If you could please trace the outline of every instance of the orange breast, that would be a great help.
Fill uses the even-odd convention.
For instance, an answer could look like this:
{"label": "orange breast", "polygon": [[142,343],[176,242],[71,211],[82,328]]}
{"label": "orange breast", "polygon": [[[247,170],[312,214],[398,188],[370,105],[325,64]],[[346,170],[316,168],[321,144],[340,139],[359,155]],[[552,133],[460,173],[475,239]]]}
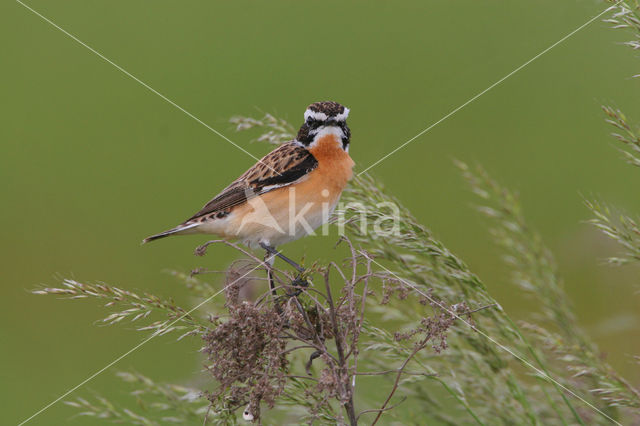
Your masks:
{"label": "orange breast", "polygon": [[[341,194],[352,176],[353,160],[341,147],[341,143],[332,135],[328,135],[317,141],[311,151],[319,164],[307,177],[297,184],[273,190],[261,195],[255,200],[240,205],[234,208],[223,229],[214,232],[222,235],[242,239],[250,245],[251,241],[266,241],[275,246],[294,240],[310,232],[308,228],[314,229],[326,222],[331,212],[339,200]],[[303,227],[299,221],[291,220],[301,213],[309,227]]]}
{"label": "orange breast", "polygon": [[310,150],[311,154],[318,160],[318,167],[310,174],[309,181],[313,181],[313,185],[321,187],[328,190],[331,196],[335,196],[336,200],[351,178],[353,174],[352,170],[354,163],[348,153],[342,149],[342,142],[337,139],[334,135],[326,135],[315,143]]}

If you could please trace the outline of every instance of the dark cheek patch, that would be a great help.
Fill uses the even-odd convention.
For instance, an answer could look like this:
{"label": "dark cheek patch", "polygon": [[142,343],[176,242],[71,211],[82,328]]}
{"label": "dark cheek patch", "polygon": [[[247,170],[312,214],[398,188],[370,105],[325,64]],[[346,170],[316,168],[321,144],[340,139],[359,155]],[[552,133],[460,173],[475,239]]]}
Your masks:
{"label": "dark cheek patch", "polygon": [[305,145],[309,145],[312,141],[313,138],[311,137],[309,133],[310,129],[308,125],[307,124],[303,124],[300,129],[297,136],[297,140]]}
{"label": "dark cheek patch", "polygon": [[349,145],[350,141],[351,133],[349,128],[346,124],[346,123],[341,126],[344,136],[342,139],[343,149],[345,149],[346,150]]}

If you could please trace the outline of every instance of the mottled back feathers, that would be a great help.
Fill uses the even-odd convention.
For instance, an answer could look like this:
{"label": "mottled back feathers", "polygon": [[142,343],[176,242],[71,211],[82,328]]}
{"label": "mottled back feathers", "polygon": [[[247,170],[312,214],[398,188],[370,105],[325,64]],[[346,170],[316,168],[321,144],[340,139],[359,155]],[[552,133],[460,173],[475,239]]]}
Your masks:
{"label": "mottled back feathers", "polygon": [[295,183],[317,167],[318,162],[310,152],[296,142],[292,141],[284,144],[268,154],[210,201],[197,213],[186,221],[185,223],[213,213],[223,213],[253,197],[260,195],[275,189]]}

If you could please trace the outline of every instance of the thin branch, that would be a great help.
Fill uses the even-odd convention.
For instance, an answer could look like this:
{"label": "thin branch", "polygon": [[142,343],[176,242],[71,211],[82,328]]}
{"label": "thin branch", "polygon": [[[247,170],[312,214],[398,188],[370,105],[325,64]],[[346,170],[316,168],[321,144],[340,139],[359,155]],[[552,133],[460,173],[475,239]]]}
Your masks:
{"label": "thin branch", "polygon": [[388,404],[398,388],[401,377],[405,368],[414,356],[421,350],[425,348],[431,336],[426,336],[414,349],[398,369],[394,383],[392,388],[386,399],[379,410],[377,415],[371,425],[375,425],[386,410]]}
{"label": "thin branch", "polygon": [[379,415],[383,412],[391,410],[395,408],[404,402],[408,398],[404,395],[401,400],[397,403],[388,407],[379,409],[371,409],[365,410],[360,412],[355,420],[359,420],[360,416],[367,413],[375,413],[375,412],[379,413]]}
{"label": "thin branch", "polygon": [[[400,372],[400,369],[391,369],[389,370],[380,371],[374,372],[358,372],[354,373],[355,375],[370,376],[375,376],[384,375],[392,373],[396,373]],[[437,374],[433,373],[427,373],[415,371],[408,371],[404,370],[401,374],[410,375],[430,377],[437,377]]]}

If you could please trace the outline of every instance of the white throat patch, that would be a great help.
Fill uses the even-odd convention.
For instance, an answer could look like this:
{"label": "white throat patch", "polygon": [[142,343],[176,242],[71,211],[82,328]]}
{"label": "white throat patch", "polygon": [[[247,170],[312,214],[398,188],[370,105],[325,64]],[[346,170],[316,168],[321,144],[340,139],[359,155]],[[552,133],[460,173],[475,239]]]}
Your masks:
{"label": "white throat patch", "polygon": [[328,135],[333,135],[336,142],[342,149],[342,140],[345,135],[341,128],[336,126],[323,126],[314,131],[310,132],[311,135],[313,135],[313,140],[309,146],[310,148],[315,146],[319,140]]}

